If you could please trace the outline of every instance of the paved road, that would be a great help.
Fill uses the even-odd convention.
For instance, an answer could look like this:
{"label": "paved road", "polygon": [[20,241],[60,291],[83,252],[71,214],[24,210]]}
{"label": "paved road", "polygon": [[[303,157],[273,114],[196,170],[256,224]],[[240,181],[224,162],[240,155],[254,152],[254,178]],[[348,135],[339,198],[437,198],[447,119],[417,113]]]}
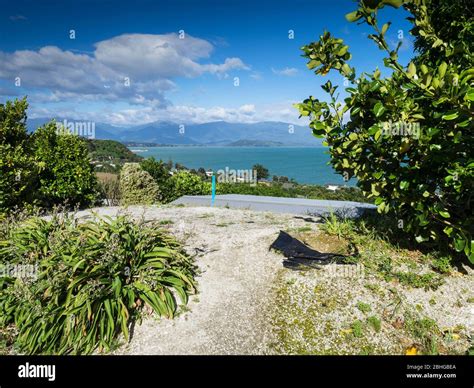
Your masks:
{"label": "paved road", "polygon": [[[214,206],[218,207],[241,208],[257,211],[267,211],[292,214],[321,216],[329,214],[332,212],[349,217],[358,217],[366,211],[373,211],[377,207],[371,204],[347,201],[319,200],[306,199],[302,198],[288,198],[264,196],[229,194],[225,195],[217,195],[215,199]],[[183,196],[172,203],[176,204],[182,204],[200,206],[212,206],[210,194],[201,196]]]}

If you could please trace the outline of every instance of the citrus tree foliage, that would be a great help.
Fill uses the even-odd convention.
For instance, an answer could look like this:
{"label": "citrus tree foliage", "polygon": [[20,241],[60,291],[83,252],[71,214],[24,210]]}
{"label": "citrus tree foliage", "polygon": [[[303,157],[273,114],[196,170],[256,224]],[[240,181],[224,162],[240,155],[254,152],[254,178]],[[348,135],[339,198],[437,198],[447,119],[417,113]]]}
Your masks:
{"label": "citrus tree foliage", "polygon": [[150,174],[146,171],[142,169],[138,163],[125,163],[121,171],[120,180],[121,204],[125,206],[139,204],[153,204],[159,201],[161,197],[161,194],[158,185]]}
{"label": "citrus tree foliage", "polygon": [[[348,45],[325,31],[320,39],[302,48],[310,69],[318,75],[326,75],[331,69],[339,72],[351,85],[345,89],[348,95],[342,104],[338,99],[337,86],[328,81],[321,87],[328,95],[328,102],[311,97],[297,105],[302,116],[308,116],[313,134],[317,137],[323,137],[330,148],[331,162],[334,168],[346,178],[356,177],[362,190],[375,200],[379,212],[392,214],[397,217],[399,226],[412,234],[417,241],[464,253],[474,263],[473,227],[474,223],[472,197],[474,190],[473,130],[474,70],[473,64],[474,20],[470,3],[466,0],[360,0],[357,9],[347,15],[348,21],[366,24],[374,30],[368,37],[385,53],[384,64],[390,76],[382,77],[380,69],[358,75],[348,62],[351,58]],[[412,15],[408,18],[413,27],[410,32],[415,40],[416,55],[406,67],[398,62],[398,53],[402,40],[396,48],[388,45],[386,37],[392,23],[380,25],[377,15],[384,6],[403,7]]]}
{"label": "citrus tree foliage", "polygon": [[32,136],[33,150],[35,162],[38,167],[39,188],[37,194],[38,200],[41,205],[46,207],[66,203],[83,206],[87,206],[93,203],[97,195],[97,179],[89,157],[87,143],[83,138],[66,132],[58,133],[56,124],[52,122],[42,127],[37,129]]}
{"label": "citrus tree foliage", "polygon": [[86,206],[94,202],[96,195],[96,177],[91,165],[85,140],[77,136],[65,133],[58,134],[56,124],[52,122],[39,129],[33,134],[28,134],[26,126],[28,104],[25,98],[21,100],[9,101],[0,105],[0,210],[7,210],[16,206],[37,205],[47,207],[66,202],[70,205]]}
{"label": "citrus tree foliage", "polygon": [[26,126],[26,115],[27,101],[24,99],[11,102],[9,101],[5,104],[0,104],[0,209],[4,208],[8,208],[31,201],[36,185],[36,181],[35,168],[31,154],[28,151],[29,141]]}

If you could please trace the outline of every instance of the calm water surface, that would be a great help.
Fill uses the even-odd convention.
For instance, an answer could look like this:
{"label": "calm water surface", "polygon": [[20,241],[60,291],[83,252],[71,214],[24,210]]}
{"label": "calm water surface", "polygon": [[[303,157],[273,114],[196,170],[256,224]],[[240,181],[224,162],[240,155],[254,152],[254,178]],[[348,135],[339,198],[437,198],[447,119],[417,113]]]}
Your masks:
{"label": "calm water surface", "polygon": [[[270,170],[270,177],[274,175],[285,176],[293,178],[299,183],[324,184],[331,183],[344,184],[342,176],[334,172],[331,166],[327,164],[329,157],[326,147],[185,147],[179,146],[177,147],[166,147],[130,148],[134,150],[141,150],[136,154],[146,157],[154,157],[159,160],[177,162],[187,167],[196,169],[201,167],[215,171],[229,167],[229,169],[251,169],[254,164],[258,163]],[[355,181],[351,180],[348,185],[355,185]]]}

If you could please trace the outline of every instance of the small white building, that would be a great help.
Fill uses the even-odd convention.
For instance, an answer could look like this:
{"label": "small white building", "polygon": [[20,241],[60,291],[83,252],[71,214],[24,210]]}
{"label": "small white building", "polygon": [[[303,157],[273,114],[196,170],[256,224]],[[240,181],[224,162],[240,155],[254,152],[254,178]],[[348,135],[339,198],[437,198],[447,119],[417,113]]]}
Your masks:
{"label": "small white building", "polygon": [[338,190],[340,187],[339,185],[333,184],[328,184],[324,187],[326,187],[326,189],[334,192]]}

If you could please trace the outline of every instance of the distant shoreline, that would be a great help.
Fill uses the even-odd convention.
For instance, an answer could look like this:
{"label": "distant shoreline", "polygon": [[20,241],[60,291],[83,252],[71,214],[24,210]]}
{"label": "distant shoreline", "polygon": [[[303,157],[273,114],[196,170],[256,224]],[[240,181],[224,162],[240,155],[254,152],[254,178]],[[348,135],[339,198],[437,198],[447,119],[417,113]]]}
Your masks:
{"label": "distant shoreline", "polygon": [[148,148],[175,148],[180,147],[185,148],[183,147],[190,148],[319,148],[327,148],[329,147],[318,145],[280,145],[276,146],[248,145],[239,146],[227,145],[205,145],[197,144],[189,145],[185,144],[181,145],[172,145],[162,144],[164,145],[159,144],[147,145],[143,144],[139,146],[130,145],[123,143],[125,145],[133,152],[136,147],[141,149]]}
{"label": "distant shoreline", "polygon": [[[337,182],[345,184],[341,175],[337,174],[329,164],[330,160],[329,148],[314,146],[310,147],[296,146],[263,147],[249,146],[243,147],[211,146],[206,145],[192,146],[164,146],[146,147],[142,144],[131,148],[131,150],[143,150],[147,148],[147,152],[134,152],[135,155],[145,158],[153,157],[158,160],[167,161],[171,160],[190,169],[203,169],[217,171],[226,167],[237,170],[242,169],[251,169],[253,165],[260,164],[269,170],[270,176],[283,176],[300,183],[324,185],[328,182]],[[349,187],[355,184],[348,183]]]}

